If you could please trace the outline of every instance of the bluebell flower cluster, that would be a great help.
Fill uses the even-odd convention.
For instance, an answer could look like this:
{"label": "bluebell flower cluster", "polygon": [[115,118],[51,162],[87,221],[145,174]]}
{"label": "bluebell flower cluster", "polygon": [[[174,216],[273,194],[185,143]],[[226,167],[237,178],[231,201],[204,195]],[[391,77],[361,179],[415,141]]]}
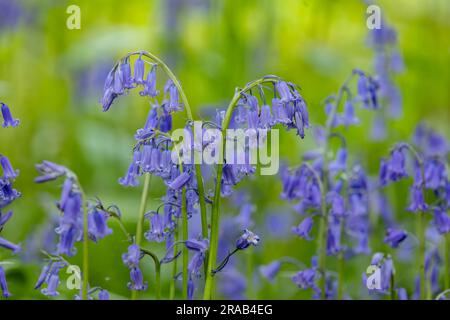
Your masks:
{"label": "bluebell flower cluster", "polygon": [[[0,154],[0,166],[2,170],[2,175],[0,178],[0,247],[9,250],[14,253],[18,253],[21,249],[21,246],[13,243],[6,239],[1,237],[1,233],[6,224],[11,218],[13,214],[13,211],[5,211],[5,208],[21,195],[18,191],[13,188],[13,183],[20,171],[13,169],[10,160],[5,156]],[[5,269],[0,265],[0,287],[2,291],[2,296],[6,298],[10,296],[10,293],[6,281]]]}
{"label": "bluebell flower cluster", "polygon": [[[36,283],[34,289],[41,289],[41,293],[47,296],[57,296],[60,294],[57,290],[60,283],[60,271],[65,268],[69,264],[61,257],[57,257],[55,260],[51,259],[48,263],[44,265]],[[46,287],[42,288],[45,283]]]}

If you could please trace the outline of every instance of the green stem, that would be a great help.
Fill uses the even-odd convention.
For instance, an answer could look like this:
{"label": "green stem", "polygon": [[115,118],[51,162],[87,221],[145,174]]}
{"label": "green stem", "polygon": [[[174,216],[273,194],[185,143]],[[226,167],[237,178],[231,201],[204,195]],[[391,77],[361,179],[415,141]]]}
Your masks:
{"label": "green stem", "polygon": [[[426,286],[425,261],[426,240],[425,236],[426,228],[426,211],[421,211],[417,213],[417,229],[419,244],[419,266],[420,288],[420,299],[423,300],[427,299]],[[424,166],[422,158],[419,154],[411,145],[406,143],[403,143],[398,146],[398,148],[405,148],[412,154],[416,161],[420,169],[421,179],[421,192],[425,198],[425,181]]]}
{"label": "green stem", "polygon": [[450,289],[450,233],[447,233],[444,237],[444,257],[445,261],[444,262],[445,267],[444,270],[444,289]]}
{"label": "green stem", "polygon": [[253,262],[253,258],[254,254],[253,252],[253,248],[248,248],[246,253],[247,259],[247,279],[248,283],[247,288],[247,299],[255,299],[254,295],[255,293],[253,279],[254,281]]}
{"label": "green stem", "polygon": [[[170,282],[169,297],[171,301],[175,298],[176,288],[177,265],[177,263],[178,259],[175,259],[172,264],[172,278]],[[174,232],[174,243],[177,243],[179,238],[178,234],[179,230],[178,225],[178,221],[177,223],[177,227]],[[175,256],[177,253],[176,245],[173,248],[173,255]]]}
{"label": "green stem", "polygon": [[161,266],[160,262],[158,258],[154,253],[149,250],[142,248],[141,247],[141,251],[148,255],[153,259],[155,266],[155,298],[156,300],[160,300],[161,296],[161,292],[160,273]]}
{"label": "green stem", "polygon": [[[136,235],[135,242],[138,247],[140,247],[142,240],[144,218],[147,202],[149,190],[151,179],[151,175],[147,173],[145,175],[144,182],[139,209],[137,225],[136,230]],[[132,301],[137,299],[138,291],[134,290],[133,289],[131,297]]]}
{"label": "green stem", "polygon": [[325,130],[325,144],[323,148],[323,177],[321,191],[321,217],[320,221],[318,242],[319,260],[318,265],[321,276],[319,283],[321,291],[321,298],[326,300],[326,247],[328,227],[328,212],[326,202],[326,197],[328,190],[328,158],[327,160],[329,144],[329,139],[334,136],[331,132],[333,126],[333,122],[342,99],[344,91],[347,90],[347,84],[353,76],[353,72],[350,76],[339,89],[337,97],[327,120]]}
{"label": "green stem", "polygon": [[[184,247],[183,245],[183,292],[182,294],[184,299],[187,299],[188,295],[187,290],[188,292],[188,270],[189,256],[189,252],[185,245]],[[183,241],[189,240],[188,239],[188,219],[187,215],[186,194],[186,190],[184,187],[182,190],[182,209],[181,207],[182,213],[182,237]]]}
{"label": "green stem", "polygon": [[212,206],[211,219],[211,225],[210,244],[209,257],[207,263],[207,270],[204,294],[204,299],[209,300],[213,297],[214,277],[212,272],[216,265],[218,244],[219,232],[220,211],[219,210],[220,204],[221,186],[223,163],[225,148],[226,134],[233,112],[243,93],[265,83],[275,83],[281,80],[277,77],[266,77],[249,83],[244,89],[237,90],[227,109],[222,125],[222,139],[221,154],[219,154],[219,159],[217,167],[217,172],[214,197]]}
{"label": "green stem", "polygon": [[80,184],[78,183],[81,193],[82,197],[83,215],[83,269],[82,292],[82,300],[88,300],[89,272],[89,246],[88,223],[88,216],[86,198]]}
{"label": "green stem", "polygon": [[81,195],[81,199],[83,214],[83,248],[82,271],[82,293],[81,291],[82,300],[88,300],[89,280],[89,245],[88,222],[88,216],[86,196],[84,191],[78,178],[76,174],[70,171],[67,175],[71,177],[75,182],[79,189]]}

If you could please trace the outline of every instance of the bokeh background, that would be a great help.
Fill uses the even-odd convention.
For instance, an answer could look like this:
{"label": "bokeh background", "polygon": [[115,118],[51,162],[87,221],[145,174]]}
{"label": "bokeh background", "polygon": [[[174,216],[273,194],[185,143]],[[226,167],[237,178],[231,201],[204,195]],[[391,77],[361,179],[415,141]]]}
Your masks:
{"label": "bokeh background", "polygon": [[[45,159],[66,165],[77,173],[88,195],[100,197],[106,204],[117,204],[122,210],[127,228],[134,231],[141,188],[124,188],[116,182],[125,172],[131,157],[134,131],[143,125],[149,105],[136,94],[119,99],[109,113],[102,113],[99,102],[105,77],[116,60],[130,51],[145,49],[163,58],[179,78],[197,117],[206,117],[212,110],[226,106],[236,87],[267,74],[276,74],[300,85],[313,123],[323,123],[325,118],[323,100],[336,91],[354,67],[373,73],[374,52],[367,42],[366,3],[356,0],[170,0],[164,1],[120,0],[0,0],[0,101],[7,103],[21,123],[19,128],[0,130],[0,152],[8,156],[20,173],[15,185],[23,194],[13,205],[15,214],[1,235],[24,246],[26,252],[13,258],[4,250],[0,251],[0,258],[15,262],[8,270],[8,282],[14,299],[46,299],[33,287],[44,261],[39,249],[42,236],[56,210],[53,203],[59,198],[59,184],[34,185],[35,164]],[[424,121],[449,139],[450,82],[449,67],[450,3],[446,0],[423,1],[419,0],[379,1],[383,17],[398,33],[398,48],[404,59],[405,70],[394,78],[403,96],[403,115],[387,122],[387,138],[377,142],[370,139],[374,115],[367,111],[358,111],[362,124],[345,131],[352,160],[359,160],[373,176],[378,172],[379,160],[396,141],[409,139],[419,121]],[[301,220],[280,198],[281,186],[278,176],[250,179],[240,185],[239,190],[257,208],[253,214],[254,230],[262,235],[261,245],[250,253],[237,256],[237,269],[248,279],[251,274],[254,281],[243,292],[243,297],[285,299],[310,297],[311,293],[298,290],[289,277],[295,269],[287,270],[272,284],[258,276],[257,267],[283,256],[293,256],[308,265],[315,248],[314,242],[307,242],[290,233],[290,226]],[[121,255],[127,247],[116,225],[111,222],[114,234],[91,246],[91,282],[109,290],[114,298],[128,297],[128,269],[121,263]],[[360,256],[346,267],[347,291],[351,297],[367,298],[367,291],[362,288],[361,274],[369,264],[370,256]],[[281,135],[281,154],[291,164],[301,163],[301,153],[313,147],[312,138],[300,141],[293,131]],[[415,225],[404,210],[407,202],[407,184],[388,189],[397,216],[407,228]],[[81,30],[66,29],[66,7],[76,3],[81,9]],[[152,180],[149,208],[156,207],[165,191],[158,179]],[[412,291],[412,271],[398,259],[399,281],[405,280],[404,286]],[[153,267],[149,262],[143,269],[151,289],[141,297],[152,297]],[[224,201],[224,216],[237,215],[240,206]],[[170,267],[165,269],[162,295],[167,295]],[[71,299],[77,292],[61,288],[61,298]],[[376,249],[390,252],[379,233]],[[185,120],[180,112],[175,121],[181,126]],[[157,252],[163,256],[164,247],[154,246]],[[69,261],[79,265],[80,254]]]}

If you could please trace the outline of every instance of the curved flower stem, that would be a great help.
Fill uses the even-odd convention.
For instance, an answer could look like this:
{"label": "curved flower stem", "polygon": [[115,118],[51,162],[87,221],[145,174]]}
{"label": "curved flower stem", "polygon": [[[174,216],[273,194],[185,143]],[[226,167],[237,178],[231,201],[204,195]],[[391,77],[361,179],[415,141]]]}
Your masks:
{"label": "curved flower stem", "polygon": [[[141,54],[156,62],[163,70],[172,81],[177,88],[186,111],[186,115],[189,121],[194,121],[192,111],[190,106],[186,95],[182,88],[180,83],[177,78],[169,67],[159,58],[153,54],[149,52],[145,51],[139,51],[128,54],[126,57],[133,55],[139,55]],[[195,173],[196,177],[199,196],[200,211],[201,215],[202,233],[203,238],[208,238],[208,225],[207,220],[204,187],[200,165],[196,161],[195,166]],[[194,159],[197,159],[199,155],[195,149],[194,151],[195,154]],[[195,129],[193,130],[193,134],[195,135]],[[195,136],[193,136],[194,140],[195,142]]]}
{"label": "curved flower stem", "polygon": [[141,247],[141,251],[146,254],[150,256],[153,260],[155,265],[155,298],[156,300],[160,300],[161,296],[161,290],[160,273],[160,269],[161,265],[159,260],[157,256],[152,252],[151,251]]}
{"label": "curved flower stem", "polygon": [[[425,300],[427,296],[426,293],[425,263],[425,244],[426,240],[425,236],[426,228],[426,220],[425,211],[421,210],[417,215],[417,230],[419,242],[419,266],[420,288],[420,299]],[[411,153],[415,159],[420,169],[421,179],[420,183],[421,191],[425,198],[425,181],[424,166],[422,158],[419,154],[410,144],[406,143],[402,143],[397,147],[407,149]]]}
{"label": "curved flower stem", "polygon": [[82,300],[88,300],[89,280],[89,245],[88,222],[88,213],[87,209],[86,196],[81,185],[77,176],[72,172],[70,174],[76,182],[80,192],[81,196],[81,200],[83,211],[83,245],[82,280]]}
{"label": "curved flower stem", "polygon": [[[144,218],[146,207],[151,179],[151,175],[147,173],[145,175],[144,182],[139,209],[138,219],[137,223],[136,232],[135,242],[138,247],[140,247],[142,240]],[[131,299],[134,300],[137,298],[138,292],[135,290],[132,291]]]}
{"label": "curved flower stem", "polygon": [[321,275],[320,281],[321,297],[322,299],[326,299],[326,247],[328,227],[328,215],[326,201],[326,196],[328,192],[329,185],[328,176],[328,162],[327,155],[328,157],[329,140],[333,137],[339,138],[345,147],[345,139],[343,140],[342,136],[331,132],[333,127],[333,123],[344,93],[349,91],[347,85],[355,73],[352,73],[340,88],[334,104],[327,119],[325,130],[325,143],[323,149],[323,172],[321,193],[322,199],[322,205],[321,210],[322,212],[319,229],[318,247],[319,255],[318,268]]}
{"label": "curved flower stem", "polygon": [[223,162],[225,150],[226,133],[234,110],[241,97],[242,93],[250,90],[253,88],[265,83],[275,83],[281,80],[280,78],[272,76],[259,79],[247,84],[245,88],[237,90],[227,109],[222,125],[222,144],[219,156],[219,160],[217,166],[217,172],[214,197],[212,206],[211,219],[210,250],[207,265],[207,270],[204,294],[204,299],[208,300],[212,298],[213,290],[213,282],[214,280],[213,273],[216,263],[218,246],[220,213],[219,210],[221,190],[221,182],[222,178]]}

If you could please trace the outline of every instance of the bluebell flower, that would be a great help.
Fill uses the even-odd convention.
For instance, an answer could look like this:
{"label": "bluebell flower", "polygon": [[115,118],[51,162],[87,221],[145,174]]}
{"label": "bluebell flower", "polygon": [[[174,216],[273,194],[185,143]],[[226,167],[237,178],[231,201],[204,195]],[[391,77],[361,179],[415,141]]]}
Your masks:
{"label": "bluebell flower", "polygon": [[342,116],[341,117],[340,123],[341,123],[347,127],[351,125],[354,125],[359,124],[359,120],[356,116],[355,113],[354,106],[351,100],[347,99],[344,105],[344,112]]}
{"label": "bluebell flower", "polygon": [[434,211],[434,223],[438,231],[441,235],[443,235],[447,233],[450,233],[450,218],[442,208],[437,207]]}
{"label": "bluebell flower", "polygon": [[406,239],[408,235],[406,231],[397,229],[389,228],[386,231],[386,235],[384,239],[384,242],[389,244],[392,248],[397,248],[401,242],[402,242]]}
{"label": "bluebell flower", "polygon": [[[19,197],[22,194],[12,187],[12,184],[10,180],[6,179],[0,178],[0,204],[2,204],[2,207],[5,206],[13,201]],[[5,204],[2,203],[4,202]]]}
{"label": "bluebell flower", "polygon": [[164,223],[164,219],[158,212],[154,211],[149,213],[148,212],[145,216],[150,222],[150,227],[149,231],[145,232],[144,237],[149,241],[162,242],[166,239],[167,233],[165,229]]}
{"label": "bluebell flower", "polygon": [[20,245],[17,245],[1,237],[0,238],[0,247],[2,247],[6,249],[10,250],[14,253],[16,253],[20,252],[21,248]]}
{"label": "bluebell flower", "polygon": [[391,157],[389,164],[389,168],[390,178],[391,180],[395,181],[407,176],[406,167],[406,163],[405,156],[402,149],[397,148],[392,152]]}
{"label": "bluebell flower", "polygon": [[296,234],[304,239],[309,241],[312,240],[310,234],[313,224],[313,219],[310,217],[306,217],[298,226],[294,227],[292,227],[292,232]]}
{"label": "bluebell flower", "polygon": [[[159,125],[160,131],[164,133],[172,130],[172,117],[171,113],[167,112],[168,111],[163,111],[159,119]],[[163,106],[164,108],[164,105]]]}
{"label": "bluebell flower", "polygon": [[333,219],[329,222],[329,226],[327,234],[327,241],[326,245],[327,255],[331,256],[337,254],[343,250],[343,249],[340,243],[341,239],[341,223],[343,223],[337,220]]}
{"label": "bluebell flower", "polygon": [[4,226],[9,220],[12,217],[13,213],[14,212],[10,211],[5,214],[3,214],[0,210],[0,232],[1,232]]}
{"label": "bluebell flower", "polygon": [[125,176],[121,178],[119,178],[119,183],[124,186],[137,186],[139,183],[137,179],[141,172],[139,164],[141,160],[141,151],[139,150],[135,150],[133,155],[133,159],[129,167]]}
{"label": "bluebell flower", "polygon": [[147,282],[144,281],[142,272],[139,267],[132,267],[130,270],[130,277],[131,281],[127,284],[128,289],[133,290],[140,291],[144,291],[148,288]]}
{"label": "bluebell flower", "polygon": [[[47,284],[47,288],[41,289],[41,292],[45,295],[57,295],[56,289],[57,289],[59,282],[59,274],[61,270],[67,266],[67,263],[63,260],[53,261],[52,259],[48,264],[44,266],[34,288],[37,289],[41,288],[43,284]],[[52,280],[53,282],[49,281]]]}
{"label": "bluebell flower", "polygon": [[286,111],[285,106],[281,100],[277,98],[273,98],[275,99],[272,99],[272,106],[273,118],[274,124],[280,123],[278,124],[288,125],[292,123],[292,121]]}
{"label": "bluebell flower", "polygon": [[122,257],[123,262],[129,267],[134,267],[139,265],[139,262],[142,256],[141,254],[140,247],[135,244],[133,244],[128,247],[128,252],[123,254]]}
{"label": "bluebell flower", "polygon": [[108,291],[104,289],[101,289],[98,294],[98,299],[101,300],[110,300],[110,295]]}
{"label": "bluebell flower", "polygon": [[269,105],[262,105],[258,121],[258,127],[264,129],[268,129],[273,125],[274,121],[273,116],[272,118],[271,110]]}
{"label": "bluebell flower", "polygon": [[134,67],[134,82],[137,84],[142,84],[144,83],[144,79],[145,65],[144,61],[142,59],[142,54],[135,60]]}
{"label": "bluebell flower", "polygon": [[0,287],[2,291],[2,296],[5,298],[7,298],[11,296],[10,292],[9,292],[7,283],[6,278],[5,272],[2,266],[0,266]]}
{"label": "bluebell flower", "polygon": [[15,179],[18,175],[18,170],[14,170],[8,158],[7,157],[0,154],[0,166],[2,167],[3,171],[3,178],[10,179]]}
{"label": "bluebell flower", "polygon": [[58,244],[58,254],[65,254],[69,256],[75,255],[76,249],[74,248],[75,242],[82,240],[83,228],[83,219],[82,202],[81,195],[76,192],[71,192],[65,204],[64,208],[60,208],[63,212],[63,216],[61,217],[59,226],[55,230],[60,236],[60,240]]}
{"label": "bluebell flower", "polygon": [[189,181],[191,179],[192,175],[190,172],[184,171],[183,173],[179,174],[176,178],[171,181],[166,183],[168,187],[175,190],[179,190],[183,188]]}
{"label": "bluebell flower", "polygon": [[267,265],[263,265],[259,267],[259,270],[260,272],[263,276],[265,278],[271,282],[273,281],[280,270],[281,266],[281,262],[277,260],[276,260]]}
{"label": "bluebell flower", "polygon": [[430,159],[424,162],[424,167],[425,187],[429,189],[436,190],[444,186],[445,186],[446,180],[447,179],[445,166],[442,162],[435,159]]}
{"label": "bluebell flower", "polygon": [[67,174],[68,170],[63,166],[54,163],[49,161],[44,160],[41,164],[36,164],[36,168],[40,174],[42,175],[34,179],[36,183],[41,183],[49,181],[54,180],[66,174]]}
{"label": "bluebell flower", "polygon": [[398,300],[408,300],[408,297],[407,292],[405,288],[398,288],[397,290],[397,294]]}
{"label": "bluebell flower", "polygon": [[2,126],[5,128],[9,127],[9,126],[13,127],[17,127],[18,126],[20,122],[18,119],[14,119],[9,108],[6,104],[2,103],[0,103],[1,105],[1,113],[3,118],[3,122]]}
{"label": "bluebell flower", "polygon": [[345,206],[345,201],[343,197],[338,193],[334,191],[331,191],[327,194],[326,198],[327,202],[331,205],[330,210],[330,214],[335,217],[343,217],[347,214]]}
{"label": "bluebell flower", "polygon": [[143,128],[137,130],[135,135],[135,139],[138,140],[143,140],[147,139],[154,134],[155,129],[157,128],[158,122],[158,105],[153,105],[150,109],[147,118],[146,122]]}
{"label": "bluebell flower", "polygon": [[258,236],[249,230],[245,228],[244,232],[236,242],[236,248],[240,250],[243,250],[247,248],[251,245],[255,246],[258,245],[258,244],[260,240],[259,236]]}
{"label": "bluebell flower", "polygon": [[292,280],[298,287],[299,288],[303,290],[309,289],[312,288],[316,295],[320,294],[320,290],[316,284],[316,281],[320,276],[317,270],[317,266],[316,257],[312,257],[312,267],[307,269],[302,270],[298,272],[291,278]]}
{"label": "bluebell flower", "polygon": [[133,81],[131,73],[131,68],[130,64],[129,59],[125,59],[120,65],[121,74],[122,78],[122,82],[125,89],[129,89],[133,88]]}
{"label": "bluebell flower", "polygon": [[421,188],[413,185],[410,189],[410,204],[407,209],[409,211],[414,212],[425,211],[428,209],[428,205],[425,202],[424,195]]}
{"label": "bluebell flower", "polygon": [[147,77],[144,83],[143,82],[144,88],[144,89],[138,93],[142,96],[156,97],[159,93],[159,92],[156,88],[156,75],[157,65],[153,64],[150,71],[148,72]]}
{"label": "bluebell flower", "polygon": [[176,86],[171,79],[169,79],[166,84],[164,90],[164,92],[169,94],[169,101],[167,105],[166,106],[168,112],[178,111],[182,110],[182,105],[179,101],[179,94],[178,90]]}
{"label": "bluebell flower", "polygon": [[112,233],[112,229],[109,228],[107,224],[107,219],[109,218],[109,214],[106,211],[99,209],[95,206],[91,206],[88,215],[88,228],[89,238],[96,242],[101,239]]}

